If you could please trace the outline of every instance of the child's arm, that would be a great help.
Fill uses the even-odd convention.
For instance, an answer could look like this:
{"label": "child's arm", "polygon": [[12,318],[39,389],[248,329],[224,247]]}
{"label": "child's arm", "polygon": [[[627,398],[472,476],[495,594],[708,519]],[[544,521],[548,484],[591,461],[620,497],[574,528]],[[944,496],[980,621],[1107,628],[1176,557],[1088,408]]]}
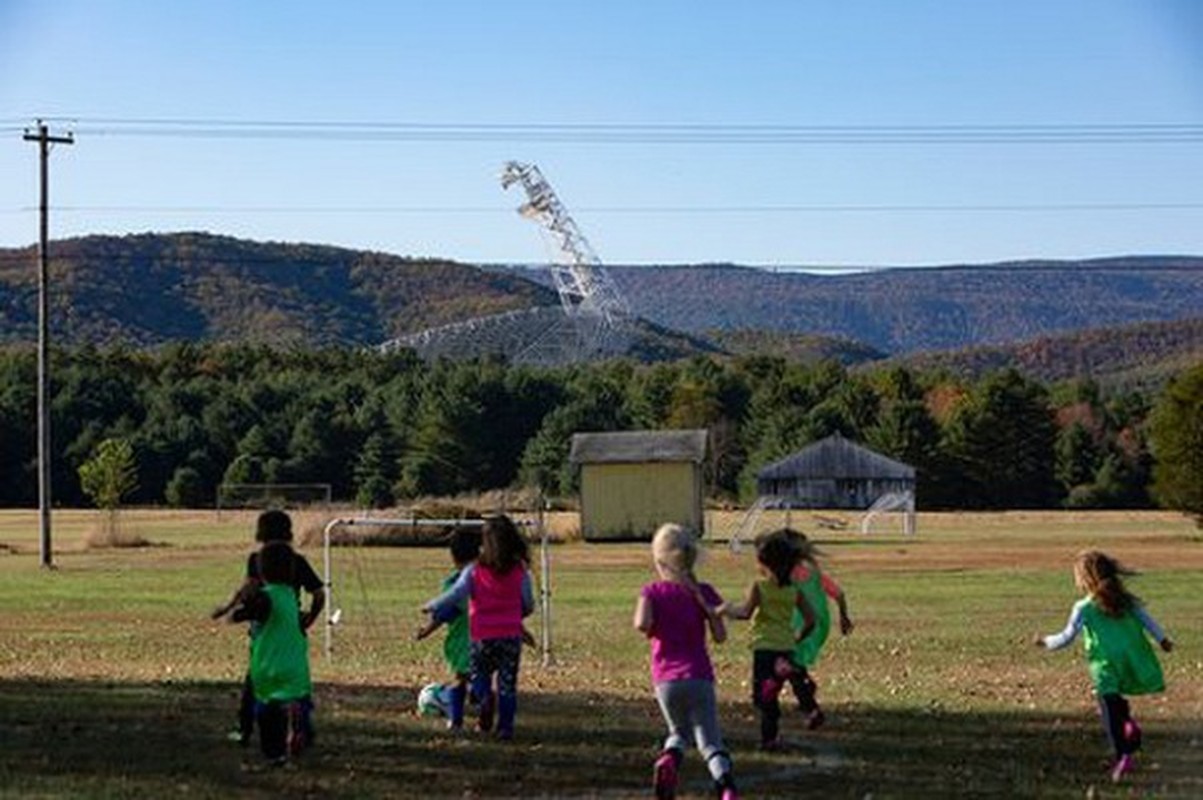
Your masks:
{"label": "child's arm", "polygon": [[523,625],[521,629],[521,639],[523,644],[532,648],[536,648],[538,644],[533,634]]}
{"label": "child's arm", "polygon": [[1034,639],[1034,644],[1050,650],[1060,650],[1073,642],[1082,629],[1082,604],[1078,603],[1073,607],[1065,628],[1059,633],[1046,636],[1036,635]]}
{"label": "child's arm", "polygon": [[646,597],[641,593],[637,601],[633,619],[633,627],[645,635],[650,635],[654,622],[652,608]]}
{"label": "child's arm", "polygon": [[840,630],[842,635],[849,635],[854,628],[854,624],[849,615],[845,593],[840,585],[824,572],[820,577],[825,595],[835,601],[838,607],[840,619]]}
{"label": "child's arm", "polygon": [[1172,652],[1174,644],[1165,633],[1161,627],[1143,607],[1139,605],[1134,605],[1132,609],[1133,613],[1152,637],[1159,645],[1164,652]]}
{"label": "child's arm", "polygon": [[267,593],[257,589],[236,607],[230,617],[231,621],[236,623],[250,621],[264,622],[269,618],[272,606],[271,600]]}
{"label": "child's arm", "polygon": [[748,620],[759,605],[760,600],[757,586],[754,582],[749,589],[745,601],[741,604],[724,603],[716,610],[720,614],[733,619]]}
{"label": "child's arm", "polygon": [[460,605],[470,597],[474,565],[470,565],[461,571],[455,582],[444,592],[422,606],[422,610],[432,613],[435,619],[444,622],[454,618],[459,612]]}
{"label": "child's arm", "polygon": [[802,591],[798,590],[796,594],[795,608],[802,614],[804,622],[803,627],[794,631],[794,638],[796,642],[802,642],[813,630],[816,623],[816,619],[814,610]]}
{"label": "child's arm", "polygon": [[211,618],[215,620],[224,617],[239,605],[245,602],[248,597],[258,588],[259,582],[252,578],[245,578],[243,582],[235,591],[226,603],[214,609],[211,613]]}
{"label": "child's arm", "polygon": [[530,571],[526,570],[523,575],[521,586],[521,597],[522,615],[524,618],[533,613],[535,605],[534,605],[533,582]]}
{"label": "child's arm", "polygon": [[421,641],[429,636],[443,624],[443,621],[431,614],[427,622],[416,631],[414,635],[415,641]]}

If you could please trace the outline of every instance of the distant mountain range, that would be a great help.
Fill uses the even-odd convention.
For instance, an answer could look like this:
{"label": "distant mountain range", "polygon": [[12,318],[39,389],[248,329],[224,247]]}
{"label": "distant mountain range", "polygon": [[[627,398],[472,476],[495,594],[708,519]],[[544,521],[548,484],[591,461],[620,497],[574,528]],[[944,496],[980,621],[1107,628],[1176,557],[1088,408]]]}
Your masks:
{"label": "distant mountain range", "polygon": [[[835,358],[849,364],[888,358],[961,372],[1014,364],[1051,378],[1094,371],[1150,373],[1199,360],[1203,347],[1203,258],[1155,256],[1063,262],[1039,261],[917,269],[877,269],[843,276],[727,265],[609,267],[637,314],[644,318],[638,351],[648,357],[671,357],[709,351],[774,353],[795,359]],[[425,328],[498,312],[559,303],[545,272],[526,268],[486,268],[440,259],[419,259],[319,245],[256,242],[202,233],[85,237],[52,243],[53,326],[58,341],[151,345],[172,340],[246,340],[295,345],[370,345]],[[0,249],[0,343],[36,339],[36,253],[33,248]]]}

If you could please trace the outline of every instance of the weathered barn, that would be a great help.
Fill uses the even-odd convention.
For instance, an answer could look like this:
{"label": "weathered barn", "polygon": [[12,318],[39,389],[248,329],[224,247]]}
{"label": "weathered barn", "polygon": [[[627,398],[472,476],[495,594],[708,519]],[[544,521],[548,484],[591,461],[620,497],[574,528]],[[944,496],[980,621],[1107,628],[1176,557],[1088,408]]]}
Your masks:
{"label": "weathered barn", "polygon": [[676,522],[703,534],[703,469],[708,437],[706,430],[672,430],[668,431],[636,431],[574,434],[569,461],[580,469],[581,534],[589,541],[608,540],[650,539],[656,528],[664,522]]}
{"label": "weathered barn", "polygon": [[883,498],[891,496],[909,498],[910,508],[914,508],[915,468],[891,459],[836,434],[807,446],[793,455],[768,465],[759,471],[757,476],[758,492],[763,497],[777,498],[792,506],[804,508],[848,509],[868,509]]}

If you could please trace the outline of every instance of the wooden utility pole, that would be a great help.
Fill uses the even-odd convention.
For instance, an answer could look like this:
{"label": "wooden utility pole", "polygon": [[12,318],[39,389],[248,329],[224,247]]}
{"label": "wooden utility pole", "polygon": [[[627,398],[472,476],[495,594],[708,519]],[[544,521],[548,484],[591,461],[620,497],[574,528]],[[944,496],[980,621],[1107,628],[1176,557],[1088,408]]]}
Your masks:
{"label": "wooden utility pole", "polygon": [[25,130],[24,141],[38,142],[40,155],[39,290],[38,390],[38,452],[40,547],[40,562],[43,567],[53,567],[51,537],[51,449],[49,381],[49,344],[48,257],[49,235],[48,212],[48,163],[51,144],[74,144],[73,135],[52,136],[47,125],[38,119],[36,131]]}

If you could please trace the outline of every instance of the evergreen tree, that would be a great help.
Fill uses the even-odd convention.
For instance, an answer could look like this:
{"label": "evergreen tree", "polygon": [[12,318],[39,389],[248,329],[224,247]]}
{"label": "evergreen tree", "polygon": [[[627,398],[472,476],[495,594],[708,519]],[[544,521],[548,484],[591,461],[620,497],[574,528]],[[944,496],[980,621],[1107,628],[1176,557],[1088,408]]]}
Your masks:
{"label": "evergreen tree", "polygon": [[1193,514],[1203,528],[1203,365],[1198,365],[1170,382],[1159,398],[1151,416],[1150,427],[1151,448],[1155,458],[1152,489],[1157,501],[1164,507],[1173,508]]}

